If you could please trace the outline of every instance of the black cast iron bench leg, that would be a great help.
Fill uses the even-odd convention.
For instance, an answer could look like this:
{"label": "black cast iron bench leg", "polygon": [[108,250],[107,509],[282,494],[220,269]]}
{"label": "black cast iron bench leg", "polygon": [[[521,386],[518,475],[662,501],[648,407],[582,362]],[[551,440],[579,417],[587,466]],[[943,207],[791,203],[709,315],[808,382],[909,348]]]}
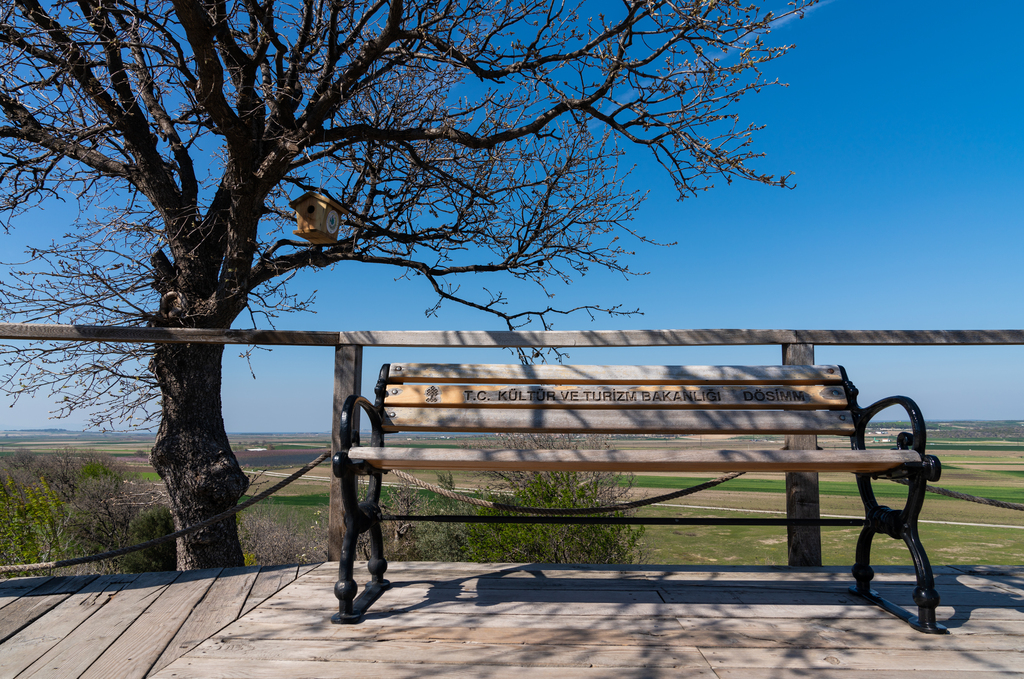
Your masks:
{"label": "black cast iron bench leg", "polygon": [[[366,500],[358,503],[357,488],[357,476],[353,468],[347,467],[341,477],[342,500],[345,511],[345,531],[339,568],[339,578],[335,586],[335,594],[339,601],[339,613],[332,616],[332,622],[342,624],[357,624],[369,608],[391,585],[383,576],[387,569],[387,563],[383,551],[383,538],[380,524],[381,514],[379,502],[382,483],[380,472],[371,475]],[[370,557],[368,563],[371,581],[356,599],[357,586],[353,571],[359,536],[366,532],[370,533]]]}
{"label": "black cast iron bench leg", "polygon": [[[934,578],[928,557],[920,540],[918,529],[918,516],[922,507],[927,483],[926,472],[922,471],[910,477],[907,504],[901,512],[878,504],[873,494],[870,475],[858,475],[857,481],[861,497],[865,507],[866,522],[858,540],[853,575],[857,583],[850,587],[850,592],[864,598],[903,620],[916,630],[932,634],[947,634],[947,628],[936,621],[936,609],[941,599],[934,586]],[[895,539],[902,539],[909,549],[915,568],[917,585],[912,596],[918,607],[918,615],[914,615],[905,609],[883,598],[870,585],[875,573],[870,565],[870,554],[872,541],[875,533],[884,533]]]}

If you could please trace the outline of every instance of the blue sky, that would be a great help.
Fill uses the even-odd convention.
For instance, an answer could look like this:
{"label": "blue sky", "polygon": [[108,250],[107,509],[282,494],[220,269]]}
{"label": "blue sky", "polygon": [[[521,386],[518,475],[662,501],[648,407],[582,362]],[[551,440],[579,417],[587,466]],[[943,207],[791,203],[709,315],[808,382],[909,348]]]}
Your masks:
{"label": "blue sky", "polygon": [[[652,191],[633,225],[663,241],[679,241],[673,249],[638,245],[631,267],[651,274],[629,280],[597,271],[569,286],[554,288],[558,307],[595,302],[642,308],[642,317],[590,320],[584,316],[558,319],[556,329],[657,328],[967,329],[1024,327],[1024,308],[1019,301],[1024,284],[1024,62],[1017,28],[1024,22],[1024,2],[994,2],[975,12],[961,3],[886,3],[861,0],[833,0],[776,29],[769,38],[798,46],[767,71],[790,86],[766,89],[739,107],[743,120],[766,125],[753,142],[766,156],[756,167],[774,174],[794,171],[795,191],[746,184],[723,185],[679,204],[663,171],[636,154],[635,180]],[[917,399],[928,419],[1024,419],[1024,347],[890,348],[818,347],[816,362],[845,364],[866,401],[900,392]],[[256,381],[231,347],[226,351],[224,397],[228,431],[326,431],[330,425],[332,350],[284,347],[255,353]],[[318,288],[317,313],[279,319],[278,328],[331,330],[394,329],[496,329],[494,322],[480,314],[449,306],[436,318],[424,317],[433,297],[421,281],[393,281],[398,272],[362,265],[304,276],[300,284]],[[573,351],[569,361],[581,363],[755,364],[780,362],[778,346]],[[368,392],[380,363],[394,361],[513,362],[508,351],[367,349],[364,388]],[[0,415],[0,428],[76,426],[75,420],[47,421],[45,402],[38,398]],[[526,307],[545,303],[536,290],[515,288],[512,303]]]}

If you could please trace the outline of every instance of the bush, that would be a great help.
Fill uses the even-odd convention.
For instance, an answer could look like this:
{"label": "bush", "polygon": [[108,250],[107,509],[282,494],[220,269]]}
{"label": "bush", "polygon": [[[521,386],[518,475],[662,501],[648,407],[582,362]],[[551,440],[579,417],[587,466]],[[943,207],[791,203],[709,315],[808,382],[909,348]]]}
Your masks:
{"label": "bush", "polygon": [[275,506],[272,500],[266,500],[239,514],[239,534],[246,565],[259,565],[266,566],[284,564],[326,562],[327,537],[326,521],[322,520],[320,510],[315,511],[312,522],[293,509]]}
{"label": "bush", "polygon": [[[164,495],[162,490],[151,484],[135,481],[129,467],[110,456],[64,448],[49,454],[18,453],[2,460],[0,474],[4,478],[5,498],[0,520],[7,516],[5,531],[18,537],[22,546],[16,549],[10,544],[0,557],[7,563],[26,563],[34,561],[55,561],[120,548],[133,543],[129,536],[131,523],[139,513],[159,502]],[[75,567],[75,572],[118,572],[120,560],[110,559]],[[36,526],[29,529],[24,519],[16,519],[34,511]]]}
{"label": "bush", "polygon": [[[71,549],[68,544],[67,518],[63,504],[55,492],[42,480],[33,485],[24,485],[7,473],[0,477],[0,562],[4,565],[51,561],[63,559]],[[8,577],[18,576],[23,573],[10,573]]]}
{"label": "bush", "polygon": [[[419,522],[415,526],[418,558],[429,561],[456,562],[468,560],[468,546],[469,524],[441,522]],[[442,496],[436,496],[426,503],[425,513],[435,515],[476,514],[476,508]],[[450,491],[454,490],[453,475],[449,472],[437,472],[437,485]]]}
{"label": "bush", "polygon": [[[467,551],[469,559],[480,562],[604,563],[639,563],[645,559],[644,528],[624,525],[523,524],[472,524],[468,530]],[[491,482],[487,493],[492,501],[521,506],[582,509],[617,504],[627,500],[632,486],[632,476],[600,472],[492,472],[487,474]],[[499,434],[503,447],[511,449],[598,449],[607,447],[607,438],[602,436],[559,434],[513,434]],[[481,508],[481,515],[516,516],[521,514]],[[605,516],[622,517],[628,513],[616,512]]]}
{"label": "bush", "polygon": [[[423,524],[418,522],[384,521],[381,526],[385,558],[391,561],[408,561],[424,559],[420,552],[420,537]],[[380,504],[382,513],[398,515],[418,515],[424,513],[424,499],[418,490],[406,484],[393,485],[382,488]],[[357,544],[357,552],[362,559],[370,559],[370,532],[360,534]],[[365,493],[365,488],[360,488],[359,493]]]}
{"label": "bush", "polygon": [[[177,568],[175,540],[124,555],[120,564],[122,572],[133,573],[172,571]],[[168,507],[161,505],[147,509],[134,518],[129,524],[128,533],[129,544],[135,545],[173,533],[175,528],[171,512]]]}
{"label": "bush", "polygon": [[117,481],[123,480],[123,475],[109,468],[99,460],[94,459],[85,463],[81,468],[79,474],[82,480],[105,479],[111,479]]}
{"label": "bush", "polygon": [[[643,556],[643,528],[623,525],[530,524],[471,524],[468,534],[468,555],[471,560],[481,562],[602,563],[639,563]],[[608,497],[618,485],[617,475],[580,472],[544,472],[502,475],[512,492],[490,492],[490,499],[508,504],[550,508],[590,508],[607,503]],[[491,509],[480,509],[481,515],[514,516],[518,514]],[[624,516],[624,512],[615,512],[609,516]]]}

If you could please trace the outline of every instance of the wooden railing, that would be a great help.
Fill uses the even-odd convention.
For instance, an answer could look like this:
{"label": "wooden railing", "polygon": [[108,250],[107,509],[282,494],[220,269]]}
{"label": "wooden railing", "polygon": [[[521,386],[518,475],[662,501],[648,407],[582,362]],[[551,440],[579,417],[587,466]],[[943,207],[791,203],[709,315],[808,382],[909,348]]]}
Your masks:
{"label": "wooden railing", "polygon": [[[339,332],[305,331],[139,328],[28,324],[0,324],[0,339],[102,342],[254,344],[260,345],[335,346],[333,419],[332,426],[332,449],[338,450],[338,421],[342,404],[347,395],[361,392],[363,347],[481,348],[586,348],[757,345],[781,345],[783,364],[814,364],[814,345],[855,346],[1024,345],[1024,330],[787,330],[759,329],[550,331],[345,331]],[[790,518],[817,518],[819,514],[817,474],[787,474],[787,512]],[[789,528],[789,565],[821,565],[820,531],[814,526]],[[329,560],[338,560],[341,548],[339,526],[343,525],[339,485],[335,482],[331,484]],[[816,445],[815,437],[786,436],[788,448],[809,448]]]}

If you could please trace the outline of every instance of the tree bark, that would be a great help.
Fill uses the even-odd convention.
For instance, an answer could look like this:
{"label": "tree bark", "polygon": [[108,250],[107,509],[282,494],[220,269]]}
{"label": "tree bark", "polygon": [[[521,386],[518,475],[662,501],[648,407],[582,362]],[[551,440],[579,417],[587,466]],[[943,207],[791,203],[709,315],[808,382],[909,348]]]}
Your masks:
{"label": "tree bark", "polygon": [[[222,345],[163,344],[156,346],[151,366],[162,391],[162,420],[150,458],[153,465],[167,486],[176,529],[187,527],[233,507],[248,487],[248,480],[231,451],[223,422],[221,402],[221,371]],[[232,518],[177,539],[177,566],[179,570],[242,566],[244,559],[238,537],[235,519]]]}

